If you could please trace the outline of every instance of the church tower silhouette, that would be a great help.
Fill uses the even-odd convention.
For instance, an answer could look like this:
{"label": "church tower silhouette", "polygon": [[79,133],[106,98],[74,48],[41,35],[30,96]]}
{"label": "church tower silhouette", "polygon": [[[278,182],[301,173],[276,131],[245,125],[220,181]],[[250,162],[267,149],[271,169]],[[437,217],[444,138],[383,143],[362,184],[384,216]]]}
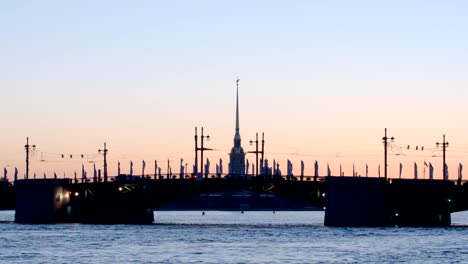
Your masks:
{"label": "church tower silhouette", "polygon": [[239,124],[239,93],[238,89],[239,79],[237,79],[236,84],[237,88],[236,93],[236,123],[234,139],[234,145],[232,148],[230,153],[229,174],[233,176],[241,176],[245,174],[245,153],[241,145],[241,140]]}

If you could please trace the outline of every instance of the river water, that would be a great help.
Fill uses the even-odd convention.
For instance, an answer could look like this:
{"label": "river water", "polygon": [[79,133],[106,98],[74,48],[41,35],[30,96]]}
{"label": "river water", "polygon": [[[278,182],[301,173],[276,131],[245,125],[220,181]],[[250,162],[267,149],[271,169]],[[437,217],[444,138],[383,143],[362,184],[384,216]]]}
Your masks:
{"label": "river water", "polygon": [[324,212],[231,212],[209,211],[202,215],[201,211],[182,212],[178,211],[155,212],[155,221],[153,225],[95,225],[73,224],[37,225],[14,224],[14,211],[0,211],[0,263],[394,263],[398,262],[411,263],[468,263],[468,212],[452,214],[453,228],[332,228],[323,226]]}

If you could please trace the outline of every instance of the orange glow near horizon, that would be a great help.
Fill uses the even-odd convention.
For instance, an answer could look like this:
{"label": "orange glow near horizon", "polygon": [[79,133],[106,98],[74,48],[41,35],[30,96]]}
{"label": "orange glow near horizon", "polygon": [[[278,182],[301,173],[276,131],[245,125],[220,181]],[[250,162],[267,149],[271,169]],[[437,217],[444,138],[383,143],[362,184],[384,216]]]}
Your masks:
{"label": "orange glow near horizon", "polygon": [[[300,165],[301,159],[305,164],[305,176],[314,176],[314,163],[317,159],[319,166],[319,176],[327,176],[327,164],[330,168],[333,176],[338,176],[340,172],[340,165],[345,176],[352,176],[353,166],[356,174],[365,178],[367,164],[369,177],[377,177],[379,165],[381,178],[384,174],[383,155],[383,144],[377,141],[375,145],[363,145],[362,148],[342,147],[335,145],[328,146],[317,144],[308,150],[307,145],[295,148],[287,148],[285,144],[269,144],[270,139],[267,135],[265,147],[265,158],[269,160],[269,165],[273,166],[273,160],[279,162],[282,175],[286,176],[286,163],[289,158],[293,163],[293,172],[295,176],[300,176]],[[183,166],[188,166],[188,173],[192,173],[192,168],[194,160],[193,135],[183,142],[188,145],[175,144],[173,148],[170,142],[165,145],[166,149],[159,147],[155,144],[130,144],[134,146],[117,142],[108,142],[108,170],[110,176],[115,176],[117,172],[117,162],[121,162],[121,173],[129,173],[130,160],[134,165],[133,170],[135,175],[142,175],[142,160],[146,161],[145,174],[154,175],[154,163],[156,159],[163,175],[166,175],[168,159],[173,173],[178,174],[180,170],[180,160],[183,159]],[[53,177],[55,172],[59,178],[65,177],[73,178],[76,171],[79,180],[81,177],[81,167],[83,163],[89,177],[93,175],[93,165],[102,170],[103,162],[103,156],[96,151],[103,146],[99,146],[89,152],[84,148],[78,148],[74,151],[62,152],[58,149],[47,150],[42,144],[36,144],[31,138],[31,142],[38,146],[32,153],[30,165],[30,178],[35,174],[37,178],[42,178],[45,172],[48,178]],[[414,162],[418,164],[418,178],[429,178],[429,169],[424,166],[424,162],[433,164],[434,170],[434,179],[442,179],[442,154],[441,149],[425,146],[425,151],[417,150],[411,145],[409,151],[406,145],[400,145],[396,142],[389,145],[388,168],[388,174],[390,178],[399,178],[399,163],[403,165],[402,178],[414,178]],[[215,167],[221,157],[223,161],[224,173],[227,173],[228,155],[228,150],[231,146],[227,144],[222,148],[218,149],[219,141],[212,136],[212,141],[205,142],[205,146],[215,150],[205,152],[205,158],[210,159],[211,165],[210,173],[215,174]],[[448,146],[447,151],[447,163],[449,167],[449,179],[456,180],[457,176],[458,164],[466,161],[463,154],[458,154],[456,147]],[[13,179],[14,166],[19,169],[19,179],[23,178],[25,152],[19,151],[9,156],[10,160],[6,165],[9,179]],[[249,140],[243,139],[243,146],[245,151],[254,151],[256,147],[245,143]],[[255,164],[255,154],[246,154],[250,164]]]}

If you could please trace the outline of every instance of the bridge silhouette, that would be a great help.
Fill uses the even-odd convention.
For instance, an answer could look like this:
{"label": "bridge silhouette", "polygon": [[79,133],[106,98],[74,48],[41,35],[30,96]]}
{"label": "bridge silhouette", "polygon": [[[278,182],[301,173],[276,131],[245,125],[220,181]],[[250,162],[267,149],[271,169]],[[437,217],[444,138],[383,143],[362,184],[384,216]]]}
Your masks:
{"label": "bridge silhouette", "polygon": [[388,179],[372,177],[346,177],[342,176],[314,177],[304,177],[302,181],[296,178],[285,179],[281,177],[237,177],[231,176],[196,179],[153,179],[148,177],[121,175],[104,182],[77,182],[70,179],[46,179],[18,180],[15,186],[16,196],[16,222],[35,223],[47,222],[116,223],[128,223],[141,224],[153,222],[153,210],[243,210],[325,210],[324,224],[328,226],[447,226],[451,224],[450,213],[468,210],[468,187],[466,183],[441,180]]}

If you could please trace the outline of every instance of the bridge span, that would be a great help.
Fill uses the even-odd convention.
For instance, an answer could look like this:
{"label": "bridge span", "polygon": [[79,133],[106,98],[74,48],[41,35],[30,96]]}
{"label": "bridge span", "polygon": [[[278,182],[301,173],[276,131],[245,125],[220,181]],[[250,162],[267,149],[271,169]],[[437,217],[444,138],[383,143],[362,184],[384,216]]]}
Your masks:
{"label": "bridge span", "polygon": [[233,177],[194,179],[153,179],[142,177],[121,175],[106,182],[78,182],[67,179],[18,180],[16,186],[16,222],[33,222],[130,223],[153,223],[153,210],[318,210],[325,209],[325,226],[450,226],[450,213],[459,211],[468,210],[468,185],[449,181],[435,180],[413,180],[354,177],[306,177],[302,180],[266,177]]}

